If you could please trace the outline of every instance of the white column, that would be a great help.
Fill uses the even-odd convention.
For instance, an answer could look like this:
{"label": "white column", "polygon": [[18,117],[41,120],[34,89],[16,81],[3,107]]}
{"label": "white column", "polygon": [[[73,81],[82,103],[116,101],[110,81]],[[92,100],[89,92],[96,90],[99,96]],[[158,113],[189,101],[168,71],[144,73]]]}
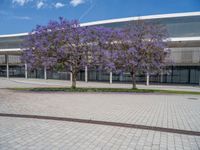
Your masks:
{"label": "white column", "polygon": [[44,69],[44,79],[47,80],[47,70],[45,66]]}
{"label": "white column", "polygon": [[88,68],[89,67],[85,66],[85,82],[88,82]]}
{"label": "white column", "polygon": [[112,72],[110,72],[110,84],[112,84]]}
{"label": "white column", "polygon": [[8,79],[9,77],[9,61],[8,54],[5,55],[6,65],[6,75]]}
{"label": "white column", "polygon": [[149,86],[149,73],[147,71],[146,78],[146,85]]}
{"label": "white column", "polygon": [[72,65],[70,68],[70,80],[72,83]]}
{"label": "white column", "polygon": [[26,62],[25,64],[25,77],[27,80],[28,76],[28,70]]}

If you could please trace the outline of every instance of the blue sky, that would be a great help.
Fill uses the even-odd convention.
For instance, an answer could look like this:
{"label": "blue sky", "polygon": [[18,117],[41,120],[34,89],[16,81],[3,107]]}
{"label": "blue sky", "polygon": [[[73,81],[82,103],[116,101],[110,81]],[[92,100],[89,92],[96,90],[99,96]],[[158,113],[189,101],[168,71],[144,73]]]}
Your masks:
{"label": "blue sky", "polygon": [[156,14],[174,13],[181,12],[187,12],[200,11],[200,0],[0,0],[0,34],[6,34],[28,32],[32,30],[37,24],[46,24],[50,20],[55,20],[60,16],[64,17],[68,19],[78,19],[82,22],[86,22],[100,20],[116,18],[147,15]]}

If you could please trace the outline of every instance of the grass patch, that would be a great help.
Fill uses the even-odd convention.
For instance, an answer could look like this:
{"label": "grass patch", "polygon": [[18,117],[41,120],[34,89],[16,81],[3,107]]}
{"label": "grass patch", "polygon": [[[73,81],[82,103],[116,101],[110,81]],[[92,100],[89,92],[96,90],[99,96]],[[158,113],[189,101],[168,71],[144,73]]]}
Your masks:
{"label": "grass patch", "polygon": [[187,94],[200,95],[200,92],[190,91],[183,91],[171,90],[167,90],[149,89],[134,89],[116,88],[78,88],[74,89],[70,88],[52,87],[41,87],[37,88],[10,88],[8,89],[15,90],[26,91],[43,92],[85,92],[96,93],[94,92],[100,93],[105,92],[128,93],[150,93],[167,94]]}

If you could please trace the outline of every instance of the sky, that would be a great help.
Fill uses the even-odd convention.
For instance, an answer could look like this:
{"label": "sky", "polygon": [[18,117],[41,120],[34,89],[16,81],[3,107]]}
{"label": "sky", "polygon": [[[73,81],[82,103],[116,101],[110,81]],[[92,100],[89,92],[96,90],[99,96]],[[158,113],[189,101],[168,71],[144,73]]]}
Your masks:
{"label": "sky", "polygon": [[82,23],[93,21],[110,19],[128,17],[148,15],[159,14],[174,13],[187,12],[191,12],[200,11],[200,0],[0,0],[0,34],[13,34],[17,33],[30,32],[37,25],[43,25],[47,24],[49,20],[56,20],[60,17],[63,17],[67,19],[78,19]]}

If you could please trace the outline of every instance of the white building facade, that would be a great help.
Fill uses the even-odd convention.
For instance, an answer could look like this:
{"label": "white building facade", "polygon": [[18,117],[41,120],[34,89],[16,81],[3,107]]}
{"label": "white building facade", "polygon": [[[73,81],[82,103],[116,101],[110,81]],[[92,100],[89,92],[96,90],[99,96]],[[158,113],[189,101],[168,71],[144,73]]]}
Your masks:
{"label": "white building facade", "polygon": [[[191,12],[187,13],[168,14],[145,16],[124,18],[99,21],[86,23],[82,23],[81,26],[94,26],[117,27],[121,27],[126,26],[127,23],[132,22],[139,19],[151,22],[157,22],[166,26],[168,30],[170,38],[170,42],[169,46],[171,50],[170,58],[172,59],[174,65],[167,65],[166,68],[167,71],[164,71],[159,74],[151,74],[149,79],[151,83],[182,84],[191,84],[198,85],[200,82],[200,12]],[[5,77],[9,78],[13,77],[34,78],[57,79],[70,80],[70,75],[67,71],[59,72],[52,70],[46,70],[43,68],[39,68],[33,71],[29,71],[26,64],[21,63],[20,56],[22,51],[20,47],[23,42],[23,40],[29,33],[20,33],[22,34],[0,35],[0,77]],[[131,77],[129,73],[118,74],[112,73],[107,73],[103,71],[89,70],[87,68],[79,72],[78,80],[86,81],[119,82],[131,82]],[[145,82],[146,78],[145,75],[141,75],[137,74],[137,82]]]}

